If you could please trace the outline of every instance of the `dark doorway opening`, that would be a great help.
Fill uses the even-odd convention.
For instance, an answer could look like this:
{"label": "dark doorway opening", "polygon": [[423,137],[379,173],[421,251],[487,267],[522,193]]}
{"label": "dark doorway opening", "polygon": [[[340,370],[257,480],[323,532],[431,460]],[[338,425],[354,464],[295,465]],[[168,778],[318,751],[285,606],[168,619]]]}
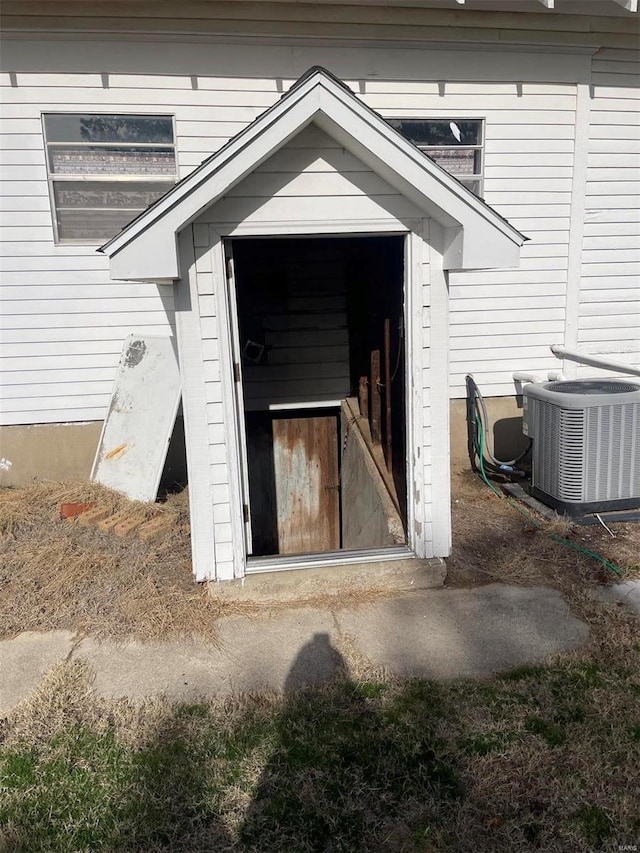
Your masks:
{"label": "dark doorway opening", "polygon": [[396,546],[406,543],[406,450],[404,322],[404,237],[395,235],[368,237],[240,238],[227,243],[228,254],[233,256],[238,329],[237,359],[241,375],[241,396],[246,438],[251,555],[302,554]]}

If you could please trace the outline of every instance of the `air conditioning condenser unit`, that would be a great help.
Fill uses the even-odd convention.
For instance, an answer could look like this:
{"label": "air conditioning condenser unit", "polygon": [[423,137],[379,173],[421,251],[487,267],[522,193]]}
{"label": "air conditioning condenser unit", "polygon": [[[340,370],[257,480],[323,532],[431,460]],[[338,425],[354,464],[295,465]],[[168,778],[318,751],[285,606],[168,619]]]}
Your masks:
{"label": "air conditioning condenser unit", "polygon": [[622,380],[595,379],[526,384],[523,389],[523,433],[532,439],[532,494],[547,505],[574,515],[640,507],[640,384]]}

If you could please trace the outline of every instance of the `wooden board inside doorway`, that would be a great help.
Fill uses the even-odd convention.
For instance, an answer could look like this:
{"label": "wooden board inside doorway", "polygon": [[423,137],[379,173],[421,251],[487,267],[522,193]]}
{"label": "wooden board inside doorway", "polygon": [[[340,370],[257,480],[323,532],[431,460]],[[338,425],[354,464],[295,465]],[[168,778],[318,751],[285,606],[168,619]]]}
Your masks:
{"label": "wooden board inside doorway", "polygon": [[335,550],[340,547],[340,510],[338,436],[338,418],[334,415],[273,417],[273,451],[277,518],[278,550],[279,554],[309,553]]}

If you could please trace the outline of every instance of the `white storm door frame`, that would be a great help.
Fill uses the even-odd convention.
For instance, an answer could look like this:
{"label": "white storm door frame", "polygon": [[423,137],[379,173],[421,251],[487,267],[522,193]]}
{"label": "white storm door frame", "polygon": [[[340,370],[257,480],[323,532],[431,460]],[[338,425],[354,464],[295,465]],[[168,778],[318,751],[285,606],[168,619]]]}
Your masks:
{"label": "white storm door frame", "polygon": [[244,388],[243,381],[242,348],[240,338],[233,245],[231,239],[222,239],[222,246],[225,262],[225,287],[228,310],[227,311],[230,335],[231,362],[234,391],[237,437],[242,492],[242,516],[244,529],[245,551],[248,556],[252,551],[252,536],[249,482],[247,436],[244,414]]}
{"label": "white storm door frame", "polygon": [[243,411],[242,382],[235,382],[234,361],[234,341],[238,340],[237,313],[235,306],[235,291],[230,297],[230,291],[235,285],[235,280],[228,281],[224,238],[215,227],[209,226],[209,239],[211,266],[213,274],[220,367],[221,393],[228,474],[232,552],[235,578],[243,578],[246,573],[247,550],[250,544],[247,540],[244,506],[249,497],[244,494],[244,484],[246,461],[246,448],[244,423],[240,421]]}
{"label": "white storm door frame", "polygon": [[[407,223],[411,229],[403,234],[405,241],[404,300],[406,339],[405,379],[407,458],[407,546],[419,559],[428,556],[428,541],[423,487],[424,439],[423,349],[424,345],[423,319],[424,279],[424,258],[429,249],[424,240],[424,220]],[[238,234],[222,233],[210,225],[210,253],[214,278],[221,375],[223,416],[225,421],[231,507],[232,541],[235,577],[245,577],[247,568],[247,545],[244,518],[244,506],[248,499],[245,492],[242,461],[246,454],[241,445],[244,430],[240,429],[237,400],[241,401],[234,377],[233,337],[237,316],[233,317],[228,292],[224,240]],[[267,225],[251,228],[243,227],[240,233],[242,237],[325,236],[348,234],[353,237],[399,235],[398,228],[372,228],[370,222],[352,223],[345,229],[338,225],[311,232],[308,227],[298,232],[294,228],[286,235]],[[321,557],[315,557],[313,562],[321,562]]]}

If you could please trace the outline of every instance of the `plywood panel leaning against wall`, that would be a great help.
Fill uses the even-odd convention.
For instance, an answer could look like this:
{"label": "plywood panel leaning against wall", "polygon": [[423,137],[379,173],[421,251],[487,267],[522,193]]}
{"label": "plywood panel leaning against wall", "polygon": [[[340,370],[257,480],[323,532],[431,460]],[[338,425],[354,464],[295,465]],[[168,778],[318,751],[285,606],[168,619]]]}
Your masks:
{"label": "plywood panel leaning against wall", "polygon": [[169,337],[129,336],[125,342],[110,402],[91,475],[91,479],[125,494],[132,500],[153,502],[156,498],[180,400],[180,374],[173,340]]}

